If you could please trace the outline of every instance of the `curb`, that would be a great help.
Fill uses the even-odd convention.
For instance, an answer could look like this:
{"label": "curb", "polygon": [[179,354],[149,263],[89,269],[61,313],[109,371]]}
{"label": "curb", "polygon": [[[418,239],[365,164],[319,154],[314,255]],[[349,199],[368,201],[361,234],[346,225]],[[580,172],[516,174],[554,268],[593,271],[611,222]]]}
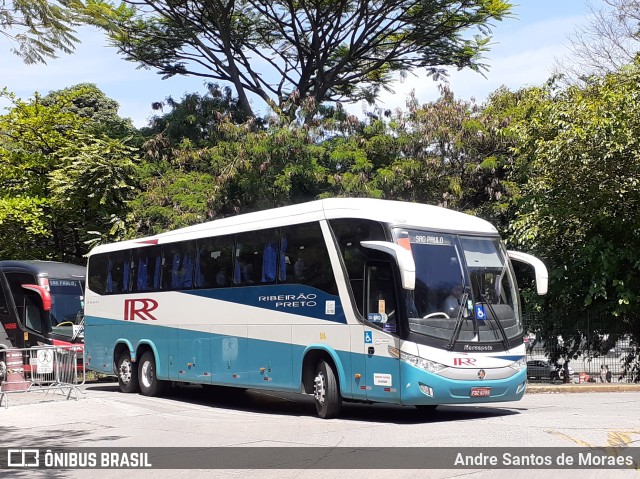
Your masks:
{"label": "curb", "polygon": [[528,383],[526,392],[527,394],[548,393],[575,393],[598,392],[640,392],[640,384],[605,384],[583,383],[576,384],[570,383],[568,384],[549,385],[529,384]]}

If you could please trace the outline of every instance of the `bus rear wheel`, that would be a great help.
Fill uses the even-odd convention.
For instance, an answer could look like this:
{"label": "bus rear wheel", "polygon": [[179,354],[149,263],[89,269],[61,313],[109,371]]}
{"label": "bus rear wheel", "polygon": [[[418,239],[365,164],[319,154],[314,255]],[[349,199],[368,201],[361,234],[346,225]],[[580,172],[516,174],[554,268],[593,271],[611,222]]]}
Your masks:
{"label": "bus rear wheel", "polygon": [[156,375],[156,366],[154,354],[150,351],[146,351],[142,356],[139,362],[138,369],[138,375],[140,390],[143,395],[148,396],[158,396],[165,392],[168,382],[159,380]]}
{"label": "bus rear wheel", "polygon": [[139,391],[138,373],[138,369],[132,362],[129,354],[125,353],[119,356],[117,362],[117,374],[120,390],[124,393],[135,393]]}
{"label": "bus rear wheel", "polygon": [[317,412],[320,417],[326,419],[337,417],[340,411],[342,404],[337,381],[333,368],[325,361],[321,361],[318,365],[314,382],[314,398]]}

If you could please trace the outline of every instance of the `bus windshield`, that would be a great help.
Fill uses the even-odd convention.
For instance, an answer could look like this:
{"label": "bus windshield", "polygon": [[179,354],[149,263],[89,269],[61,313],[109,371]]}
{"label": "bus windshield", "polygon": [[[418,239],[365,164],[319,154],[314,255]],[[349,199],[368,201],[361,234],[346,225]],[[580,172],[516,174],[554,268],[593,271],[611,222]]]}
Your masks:
{"label": "bus windshield", "polygon": [[50,316],[51,322],[52,333],[70,337],[74,337],[79,329],[83,317],[84,303],[84,294],[82,281],[78,280],[62,279],[49,279],[49,284],[52,301],[52,307]]}
{"label": "bus windshield", "polygon": [[468,237],[456,235],[412,230],[399,229],[394,232],[397,242],[411,250],[416,266],[416,282],[414,291],[404,291],[408,316],[409,328],[412,332],[452,342],[459,341],[490,342],[501,341],[505,342],[522,334],[517,289],[514,276],[504,248],[498,238]]}

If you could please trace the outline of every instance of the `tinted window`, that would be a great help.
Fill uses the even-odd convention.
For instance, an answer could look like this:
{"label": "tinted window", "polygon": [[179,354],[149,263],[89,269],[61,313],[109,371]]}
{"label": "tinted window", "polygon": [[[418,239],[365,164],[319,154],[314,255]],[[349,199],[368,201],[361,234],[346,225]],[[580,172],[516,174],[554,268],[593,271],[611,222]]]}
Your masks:
{"label": "tinted window", "polygon": [[0,277],[0,316],[8,316],[9,314],[9,307],[2,283],[2,279]]}
{"label": "tinted window", "polygon": [[338,219],[330,221],[330,225],[333,231],[341,253],[355,302],[359,312],[363,316],[364,306],[364,283],[365,265],[369,255],[374,254],[371,250],[365,248],[360,245],[360,241],[374,240],[385,241],[386,237],[382,225],[374,221],[358,219]]}
{"label": "tinted window", "polygon": [[6,277],[12,294],[20,321],[29,329],[39,332],[43,332],[43,320],[42,301],[38,293],[22,288],[21,284],[37,284],[36,279],[33,275],[22,273],[6,273]]}
{"label": "tinted window", "polygon": [[82,318],[84,300],[84,296],[82,284],[81,280],[61,279],[55,279],[51,278],[49,282],[52,301],[52,307],[50,315],[51,325],[55,326],[62,323],[69,323],[78,324]]}
{"label": "tinted window", "polygon": [[158,245],[134,250],[132,260],[134,274],[132,276],[132,291],[137,292],[157,291],[160,287],[161,271],[161,249]]}
{"label": "tinted window", "polygon": [[195,241],[188,241],[179,243],[163,245],[162,250],[162,290],[192,289],[193,281],[195,261]]}
{"label": "tinted window", "polygon": [[229,236],[198,240],[195,271],[195,288],[206,288],[229,287],[232,285],[233,261],[233,248],[234,244],[233,237]]}
{"label": "tinted window", "polygon": [[371,262],[367,267],[367,300],[366,319],[370,322],[375,324],[390,333],[397,333],[397,314],[395,288],[392,265],[388,262],[381,262]]}
{"label": "tinted window", "polygon": [[234,282],[238,285],[265,284],[271,284],[276,282],[278,266],[278,246],[279,240],[276,230],[263,230],[238,235],[236,240]]}
{"label": "tinted window", "polygon": [[108,293],[123,293],[128,292],[130,288],[131,270],[130,250],[113,252],[108,254],[108,265],[106,291]]}
{"label": "tinted window", "polygon": [[322,290],[331,294],[337,294],[337,288],[334,275],[321,229],[319,223],[311,223],[283,228],[282,232],[280,261],[281,267],[279,278],[279,283],[295,283],[308,285]]}
{"label": "tinted window", "polygon": [[88,273],[89,289],[98,294],[105,294],[107,287],[108,255],[106,253],[93,255],[89,258]]}

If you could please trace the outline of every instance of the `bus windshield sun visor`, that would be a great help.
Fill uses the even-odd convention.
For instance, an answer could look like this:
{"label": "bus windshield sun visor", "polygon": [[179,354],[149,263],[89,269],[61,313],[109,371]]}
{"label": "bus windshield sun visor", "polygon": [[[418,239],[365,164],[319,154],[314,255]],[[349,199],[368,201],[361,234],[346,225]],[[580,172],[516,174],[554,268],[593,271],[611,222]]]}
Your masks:
{"label": "bus windshield sun visor", "polygon": [[382,241],[361,241],[361,246],[371,249],[378,250],[393,256],[399,268],[403,288],[407,290],[414,290],[415,288],[416,271],[415,262],[411,251],[404,248],[394,243]]}

